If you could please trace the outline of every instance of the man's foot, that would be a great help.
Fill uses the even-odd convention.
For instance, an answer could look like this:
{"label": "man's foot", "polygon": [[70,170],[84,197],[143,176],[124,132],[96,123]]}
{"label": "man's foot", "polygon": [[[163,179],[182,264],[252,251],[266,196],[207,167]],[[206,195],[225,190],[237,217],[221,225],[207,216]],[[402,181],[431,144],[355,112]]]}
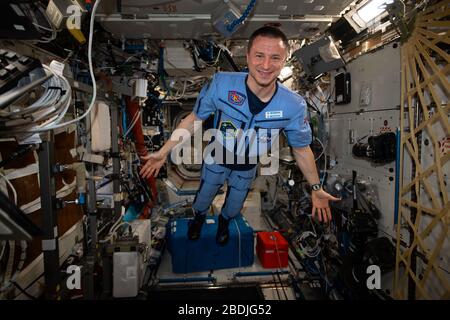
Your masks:
{"label": "man's foot", "polygon": [[218,226],[216,236],[216,242],[221,246],[223,246],[227,244],[229,237],[229,230],[228,226],[229,224],[229,220],[225,219],[222,215],[219,215],[218,222]]}
{"label": "man's foot", "polygon": [[195,214],[195,218],[189,221],[188,234],[188,239],[191,240],[196,240],[200,238],[200,237],[202,226],[205,221],[206,215]]}

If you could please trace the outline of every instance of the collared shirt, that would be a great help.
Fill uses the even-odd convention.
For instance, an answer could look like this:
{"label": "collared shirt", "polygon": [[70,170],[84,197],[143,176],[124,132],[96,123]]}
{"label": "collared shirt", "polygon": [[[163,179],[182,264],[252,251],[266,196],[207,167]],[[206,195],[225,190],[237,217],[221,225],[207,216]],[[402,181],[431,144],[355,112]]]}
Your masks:
{"label": "collared shirt", "polygon": [[[311,142],[311,131],[308,120],[305,100],[299,95],[277,82],[277,89],[270,101],[264,105],[252,92],[248,92],[246,83],[247,73],[237,72],[221,72],[215,74],[209,84],[203,87],[194,107],[194,114],[200,119],[204,120],[214,113],[214,128],[219,130],[221,136],[216,138],[216,142],[220,143],[226,150],[242,160],[257,157],[269,151],[271,141],[276,138],[271,130],[276,129],[283,131],[287,138],[288,144],[293,147],[307,147]],[[243,133],[245,140],[241,139]],[[252,133],[256,136],[253,140]]]}

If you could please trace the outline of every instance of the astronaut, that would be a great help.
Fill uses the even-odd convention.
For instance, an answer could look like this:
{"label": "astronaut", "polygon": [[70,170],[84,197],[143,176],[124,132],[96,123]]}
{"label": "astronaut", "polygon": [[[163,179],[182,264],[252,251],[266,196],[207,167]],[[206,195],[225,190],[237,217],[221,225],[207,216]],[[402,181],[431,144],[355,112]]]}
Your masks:
{"label": "astronaut", "polygon": [[[331,220],[329,201],[339,201],[322,189],[316,167],[313,154],[309,146],[311,142],[311,132],[307,117],[305,99],[276,81],[288,56],[289,46],[287,38],[280,29],[269,26],[264,26],[254,32],[250,37],[247,50],[248,72],[220,72],[215,74],[210,83],[202,88],[193,110],[180,124],[177,129],[187,129],[188,133],[193,133],[195,121],[203,121],[214,113],[214,126],[218,133],[215,137],[215,143],[220,143],[223,147],[223,152],[211,156],[213,161],[203,162],[200,186],[193,204],[195,215],[189,226],[188,237],[191,241],[198,239],[209,208],[220,188],[227,182],[227,192],[219,219],[216,240],[219,245],[224,245],[228,242],[229,232],[228,227],[230,220],[239,214],[256,174],[257,165],[255,159],[269,147],[263,143],[276,138],[269,133],[276,129],[282,130],[286,136],[288,143],[292,148],[296,162],[312,189],[312,215],[325,222]],[[179,143],[179,139],[169,139],[159,151],[141,158],[145,163],[140,172],[142,176],[157,175],[172,148]],[[254,137],[258,143],[250,142]],[[254,135],[244,135],[251,131]]]}

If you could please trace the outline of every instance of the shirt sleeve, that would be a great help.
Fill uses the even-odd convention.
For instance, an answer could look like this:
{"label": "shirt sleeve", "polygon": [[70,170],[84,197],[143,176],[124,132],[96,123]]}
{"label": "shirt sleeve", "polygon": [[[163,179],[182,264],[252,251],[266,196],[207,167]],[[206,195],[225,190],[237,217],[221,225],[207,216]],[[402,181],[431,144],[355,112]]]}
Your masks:
{"label": "shirt sleeve", "polygon": [[299,147],[305,147],[311,144],[312,140],[312,135],[307,114],[306,103],[304,99],[299,100],[300,106],[298,113],[294,116],[286,127],[285,126],[284,132],[287,138],[289,145],[294,148]]}
{"label": "shirt sleeve", "polygon": [[207,84],[203,86],[197,98],[194,108],[194,113],[196,117],[202,120],[206,120],[209,116],[217,110],[215,102],[216,98],[216,94],[217,90],[216,89],[217,85],[216,84],[217,80],[216,73],[211,80]]}

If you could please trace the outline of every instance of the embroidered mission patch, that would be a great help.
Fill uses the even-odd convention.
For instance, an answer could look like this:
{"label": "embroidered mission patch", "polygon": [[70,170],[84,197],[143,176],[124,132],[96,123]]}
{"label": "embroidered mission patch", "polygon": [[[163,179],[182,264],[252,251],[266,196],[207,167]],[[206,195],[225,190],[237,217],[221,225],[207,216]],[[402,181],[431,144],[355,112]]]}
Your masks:
{"label": "embroidered mission patch", "polygon": [[245,102],[246,96],[236,91],[229,91],[228,94],[228,101],[233,104],[241,106]]}
{"label": "embroidered mission patch", "polygon": [[223,135],[224,139],[234,139],[236,136],[236,131],[237,129],[235,125],[230,121],[221,121],[219,128]]}

